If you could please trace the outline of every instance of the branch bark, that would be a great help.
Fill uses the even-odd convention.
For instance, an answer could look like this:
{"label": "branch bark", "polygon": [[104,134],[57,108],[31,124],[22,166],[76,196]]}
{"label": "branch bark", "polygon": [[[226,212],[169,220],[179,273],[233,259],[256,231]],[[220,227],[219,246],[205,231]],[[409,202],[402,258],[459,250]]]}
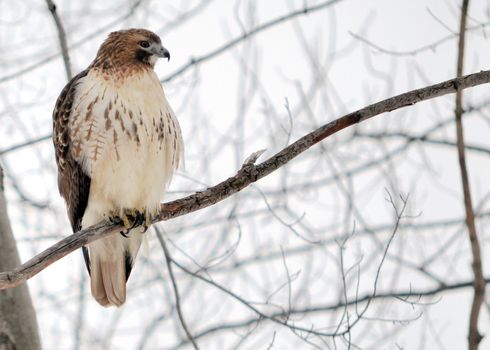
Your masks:
{"label": "branch bark", "polygon": [[[27,285],[23,285],[13,289],[0,291],[0,349],[41,349],[36,316],[29,293]],[[20,264],[20,260],[19,256],[8,218],[6,202],[4,194],[3,179],[3,171],[0,166],[0,269],[5,270],[12,269]]]}
{"label": "branch bark", "polygon": [[[254,164],[262,152],[256,152],[246,160],[237,174],[220,183],[201,192],[161,205],[160,215],[153,222],[164,221],[208,207],[227,198],[278,169],[311,147],[334,133],[383,113],[388,112],[420,102],[451,93],[455,92],[459,89],[465,89],[490,82],[490,71],[482,71],[480,72],[449,80],[433,85],[408,92],[383,100],[351,113],[324,125],[301,138],[263,162],[257,165]],[[73,251],[98,239],[122,230],[121,226],[104,222],[98,224],[73,234],[60,241],[15,269],[0,273],[0,289],[12,288],[24,282],[38,273],[51,264]]]}
{"label": "branch bark", "polygon": [[[462,105],[463,95],[462,89],[458,87],[456,92],[455,115],[458,156],[461,175],[464,198],[464,203],[466,215],[466,221],[473,259],[472,267],[474,276],[473,289],[474,287],[474,296],[470,313],[468,343],[469,350],[477,350],[482,337],[478,330],[478,323],[479,315],[485,294],[485,281],[483,275],[481,259],[481,252],[476,227],[472,202],[470,186],[465,155],[465,145],[462,121],[463,109]],[[460,23],[459,36],[457,66],[457,77],[461,77],[463,72],[466,24],[466,20],[469,4],[469,0],[463,0]]]}

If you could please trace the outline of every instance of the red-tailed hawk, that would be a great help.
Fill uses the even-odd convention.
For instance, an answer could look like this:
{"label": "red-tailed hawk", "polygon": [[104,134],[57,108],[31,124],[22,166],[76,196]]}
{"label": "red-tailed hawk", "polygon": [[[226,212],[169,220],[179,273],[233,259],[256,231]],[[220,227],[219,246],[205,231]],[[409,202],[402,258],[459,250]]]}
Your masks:
{"label": "red-tailed hawk", "polygon": [[94,298],[103,306],[122,305],[126,298],[126,282],[129,276],[142,240],[143,228],[131,229],[144,222],[147,227],[159,208],[160,202],[174,171],[178,166],[183,147],[180,127],[167,101],[161,84],[153,68],[158,57],[170,58],[169,52],[162,46],[160,38],[155,34],[145,29],[129,29],[111,33],[100,48],[95,59],[88,68],[77,75],[68,83],[59,96],[53,114],[53,138],[58,169],[58,185],[61,196],[65,199],[69,218],[74,232],[105,220],[121,220],[128,229],[126,233],[114,235],[94,242],[83,248],[84,257],[91,279],[91,291]]}

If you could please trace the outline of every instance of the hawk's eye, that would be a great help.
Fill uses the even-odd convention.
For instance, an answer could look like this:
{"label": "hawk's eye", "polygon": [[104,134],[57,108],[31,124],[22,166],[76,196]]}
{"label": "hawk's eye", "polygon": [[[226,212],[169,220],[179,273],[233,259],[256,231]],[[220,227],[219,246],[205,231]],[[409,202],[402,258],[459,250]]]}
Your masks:
{"label": "hawk's eye", "polygon": [[147,41],[141,41],[139,44],[140,46],[144,48],[148,48],[150,45],[151,44]]}

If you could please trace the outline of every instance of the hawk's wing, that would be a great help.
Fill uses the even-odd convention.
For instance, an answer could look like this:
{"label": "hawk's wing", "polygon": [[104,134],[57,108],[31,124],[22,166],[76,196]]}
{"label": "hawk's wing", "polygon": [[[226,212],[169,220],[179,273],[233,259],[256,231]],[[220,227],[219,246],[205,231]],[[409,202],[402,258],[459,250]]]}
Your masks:
{"label": "hawk's wing", "polygon": [[[87,75],[88,69],[77,75],[65,86],[57,100],[53,114],[53,140],[55,148],[55,153],[58,169],[58,186],[60,194],[66,200],[67,209],[73,232],[78,232],[81,228],[81,223],[88,201],[91,180],[89,176],[85,174],[81,166],[73,157],[70,148],[72,144],[70,137],[69,122],[77,86],[80,79]],[[83,246],[83,251],[85,262],[90,274],[90,267],[87,249]]]}

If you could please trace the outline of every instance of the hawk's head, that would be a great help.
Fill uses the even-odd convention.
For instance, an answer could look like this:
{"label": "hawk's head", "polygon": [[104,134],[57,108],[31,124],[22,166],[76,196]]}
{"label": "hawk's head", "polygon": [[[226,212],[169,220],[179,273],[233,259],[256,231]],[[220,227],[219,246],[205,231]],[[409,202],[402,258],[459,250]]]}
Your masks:
{"label": "hawk's head", "polygon": [[105,68],[116,68],[121,66],[125,66],[133,64],[154,66],[159,57],[164,57],[170,60],[170,52],[162,45],[160,37],[153,32],[143,29],[129,29],[112,32],[101,46],[97,54],[95,65]]}

